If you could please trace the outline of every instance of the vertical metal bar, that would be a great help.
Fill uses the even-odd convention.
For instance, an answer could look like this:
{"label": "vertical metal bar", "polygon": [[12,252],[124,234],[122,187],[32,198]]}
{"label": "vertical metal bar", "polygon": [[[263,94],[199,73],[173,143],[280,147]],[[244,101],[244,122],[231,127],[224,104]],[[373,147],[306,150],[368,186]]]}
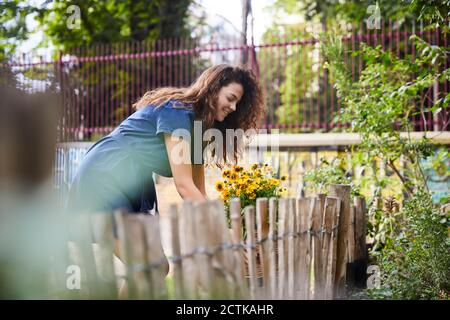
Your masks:
{"label": "vertical metal bar", "polygon": [[[301,114],[300,91],[301,90],[300,83],[300,79],[299,74],[301,69],[300,63],[295,67],[297,68],[294,73],[294,80],[293,84],[294,86],[293,91],[295,92],[294,97],[294,103],[297,109],[295,110],[296,114],[293,115],[293,119],[296,119],[294,123],[293,122],[293,127],[298,129],[301,125]],[[299,62],[296,61],[302,61],[300,58],[300,46],[298,43],[300,36],[298,31],[291,40],[295,42],[295,43],[291,45],[292,49],[293,61],[294,65]]]}
{"label": "vertical metal bar", "polygon": [[181,83],[182,76],[182,72],[181,65],[182,64],[181,57],[182,57],[180,47],[180,43],[181,39],[182,38],[178,37],[174,39],[174,43],[175,59],[176,63],[175,64],[175,85],[178,87],[183,87]]}
{"label": "vertical metal bar", "polygon": [[[279,81],[281,78],[281,62],[282,56],[281,58],[282,51],[280,47],[281,46],[277,46],[278,53],[277,69],[277,80]],[[278,109],[279,108],[281,103],[280,102],[281,95],[279,89],[278,87],[276,97],[277,97],[276,102],[276,109]],[[279,36],[277,39],[278,45],[281,41],[281,39]],[[277,125],[280,125],[280,123],[277,123]]]}
{"label": "vertical metal bar", "polygon": [[116,72],[117,70],[116,77],[116,84],[115,88],[118,92],[117,97],[115,101],[115,105],[113,115],[114,113],[114,119],[113,126],[116,126],[119,122],[120,116],[119,112],[121,112],[122,104],[122,98],[124,87],[123,89],[122,82],[122,65],[121,67],[122,61],[122,43],[117,43],[115,47],[116,51]]}
{"label": "vertical metal bar", "polygon": [[160,70],[160,61],[161,57],[160,56],[161,41],[159,38],[156,42],[155,54],[158,54],[154,57],[156,57],[156,71],[155,88],[160,86],[161,73]]}
{"label": "vertical metal bar", "polygon": [[106,53],[108,57],[106,64],[108,72],[108,76],[106,84],[105,97],[105,111],[103,117],[103,125],[105,129],[105,133],[109,131],[108,126],[109,128],[109,120],[108,122],[111,106],[112,86],[113,84],[114,74],[112,66],[112,62],[111,58],[113,54],[112,46],[111,44],[107,44],[106,46],[105,44],[106,49]]}
{"label": "vertical metal bar", "polygon": [[95,70],[95,80],[96,78],[94,89],[95,87],[95,98],[93,106],[94,114],[95,116],[94,133],[98,133],[99,114],[101,101],[100,96],[100,90],[101,86],[100,82],[101,62],[99,58],[100,54],[100,44],[96,44],[94,48]]}
{"label": "vertical metal bar", "polygon": [[168,39],[163,39],[163,72],[163,86],[168,86],[169,84],[169,77],[168,73],[169,69],[168,66],[169,66],[168,62],[169,58],[168,53]]}
{"label": "vertical metal bar", "polygon": [[105,58],[106,54],[105,49],[105,44],[101,43],[99,46],[99,51],[100,59],[99,63],[100,67],[99,79],[100,89],[99,109],[98,124],[98,130],[101,136],[105,134],[104,126],[103,122],[104,114],[106,108],[105,103],[106,105],[105,93],[107,84],[106,83],[109,76],[109,70],[108,70]]}
{"label": "vertical metal bar", "polygon": [[119,122],[121,122],[125,119],[128,112],[128,104],[130,88],[129,75],[129,58],[130,60],[129,51],[130,53],[129,46],[129,42],[126,42],[123,47],[123,52],[124,56],[123,63],[123,72],[124,76],[122,80],[123,81],[121,85],[124,87],[123,106],[123,110],[122,117]]}
{"label": "vertical metal bar", "polygon": [[78,51],[79,55],[79,73],[80,89],[79,93],[80,113],[80,130],[82,131],[81,136],[83,141],[85,139],[86,129],[86,117],[85,98],[86,90],[85,81],[86,83],[85,74],[84,70],[85,72],[86,63],[84,59],[85,55],[83,46],[80,46]]}
{"label": "vertical metal bar", "polygon": [[131,111],[131,102],[133,98],[134,94],[135,79],[134,78],[134,66],[135,62],[134,53],[134,47],[135,41],[128,41],[127,44],[127,60],[126,58],[127,66],[127,75],[126,82],[128,90],[128,92],[126,96],[126,112],[125,116],[123,120],[127,117],[128,117]]}
{"label": "vertical metal bar", "polygon": [[184,57],[184,71],[185,69],[184,76],[184,85],[186,86],[190,84],[189,74],[190,56],[191,56],[190,53],[191,47],[190,49],[191,38],[187,39],[185,39],[183,44],[184,48],[186,51],[186,53]]}
{"label": "vertical metal bar", "polygon": [[320,76],[321,74],[320,69],[321,71],[320,64],[321,60],[320,57],[321,53],[320,52],[320,47],[318,43],[314,44],[317,48],[318,53],[317,56],[317,64],[318,62],[317,71],[317,86],[318,84],[317,91],[317,109],[318,113],[317,122],[317,129],[320,129],[321,127],[322,110],[321,109],[321,95]]}
{"label": "vertical metal bar", "polygon": [[152,48],[152,53],[151,58],[152,56],[152,62],[151,83],[151,87],[153,90],[156,86],[156,81],[158,72],[157,71],[157,66],[156,47],[156,40],[153,40],[151,44]]}
{"label": "vertical metal bar", "polygon": [[178,86],[181,87],[186,87],[183,80],[184,78],[184,71],[183,60],[184,56],[183,49],[184,49],[183,44],[183,38],[179,37],[178,40],[178,53],[179,57],[178,61],[179,65],[178,64],[179,73]]}
{"label": "vertical metal bar", "polygon": [[173,57],[172,53],[173,47],[173,38],[169,38],[168,40],[167,38],[167,65],[168,81],[169,86],[174,86],[173,80],[173,75],[172,73],[174,72],[173,67]]}
{"label": "vertical metal bar", "polygon": [[[88,82],[89,88],[87,100],[89,113],[89,138],[91,139],[92,134],[93,132],[92,130],[94,126],[94,107],[92,99],[96,98],[95,97],[95,91],[94,87],[95,85],[92,80],[92,79],[95,75],[95,71],[94,69],[95,63],[93,60],[93,55],[92,51],[87,48],[87,54],[89,57],[89,66],[87,71],[88,73]],[[93,45],[92,50],[94,50],[95,46],[94,47]]]}
{"label": "vertical metal bar", "polygon": [[[433,115],[433,125],[434,131],[436,131],[443,130],[442,125],[439,121],[440,117],[442,120],[443,112],[445,111],[440,111],[440,114]],[[440,95],[440,87],[441,85],[439,81],[437,80],[435,84],[435,87],[433,93],[433,105],[439,99]],[[441,43],[440,38],[440,33],[441,29],[437,26],[435,29],[435,43],[438,47]],[[439,72],[442,72],[442,69],[440,68]],[[446,56],[446,60],[448,59]]]}
{"label": "vertical metal bar", "polygon": [[144,47],[145,55],[144,61],[145,69],[145,84],[144,89],[141,96],[145,94],[147,91],[151,90],[151,77],[152,79],[151,72],[152,72],[151,65],[153,59],[151,56],[151,41],[147,40],[143,43],[145,43]]}
{"label": "vertical metal bar", "polygon": [[[449,82],[450,81],[446,80],[444,82],[444,93],[446,96],[449,92]],[[444,38],[444,47],[447,48],[448,48],[448,43],[449,33],[445,33],[443,34]],[[449,121],[450,113],[448,110],[441,116],[443,116],[443,120],[446,124],[447,121]],[[446,58],[444,67],[447,69],[449,68],[449,58]],[[445,130],[446,131],[448,130],[448,126],[446,127],[442,127],[441,130]],[[449,19],[446,19],[446,23],[448,26],[449,22]]]}
{"label": "vertical metal bar", "polygon": [[307,117],[307,110],[308,106],[307,105],[307,92],[308,88],[306,84],[308,82],[304,81],[307,79],[306,70],[306,66],[308,65],[307,54],[307,49],[306,51],[307,45],[308,44],[304,43],[299,46],[301,47],[302,61],[306,61],[302,65],[302,70],[303,88],[303,97],[302,104],[303,112],[302,123],[301,127],[305,129],[307,125],[306,121]]}
{"label": "vertical metal bar", "polygon": [[135,53],[136,55],[136,41],[134,40],[129,43],[130,47],[129,58],[129,79],[128,83],[130,84],[130,93],[128,97],[127,110],[128,111],[126,116],[128,117],[131,113],[132,103],[134,102],[135,96],[137,79],[136,78],[136,65],[138,60],[137,59]]}
{"label": "vertical metal bar", "polygon": [[[433,98],[432,100],[433,95],[432,86],[427,90],[427,100],[426,98],[427,104],[427,109],[430,110],[430,107],[431,109]],[[432,131],[433,129],[433,121],[432,112],[428,111],[427,114],[427,120],[428,126],[427,124],[427,129]],[[431,44],[433,44],[432,33],[431,29],[428,29],[427,32],[427,42]],[[429,67],[429,71],[431,68],[432,67]]]}

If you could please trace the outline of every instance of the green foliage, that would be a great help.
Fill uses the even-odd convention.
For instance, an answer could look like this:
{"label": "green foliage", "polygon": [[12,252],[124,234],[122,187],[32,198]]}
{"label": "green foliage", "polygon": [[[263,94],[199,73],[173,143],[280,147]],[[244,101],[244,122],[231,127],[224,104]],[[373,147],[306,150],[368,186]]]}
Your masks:
{"label": "green foliage", "polygon": [[[369,206],[369,234],[375,240],[371,255],[381,267],[383,275],[381,290],[369,291],[374,298],[405,298],[448,299],[449,293],[450,248],[447,228],[448,224],[447,218],[440,215],[438,209],[433,207],[432,199],[426,184],[427,178],[421,165],[422,160],[430,156],[434,150],[427,137],[415,140],[410,137],[411,126],[410,121],[412,116],[425,116],[425,112],[437,113],[448,107],[449,96],[443,97],[428,108],[419,93],[435,84],[445,82],[450,73],[445,67],[448,49],[429,44],[415,35],[410,38],[416,48],[417,56],[406,55],[402,60],[389,51],[383,51],[380,46],[373,48],[362,44],[360,52],[352,52],[360,55],[364,58],[365,66],[356,82],[351,78],[347,65],[343,62],[345,47],[340,38],[331,36],[324,40],[323,51],[327,59],[327,66],[334,77],[338,95],[341,99],[343,108],[338,116],[340,121],[350,124],[350,131],[360,134],[362,142],[357,149],[368,155],[366,165],[380,158],[401,181],[406,198],[405,205],[401,211],[393,210],[394,197],[388,200],[392,205],[382,208],[380,204],[381,189],[388,187],[393,181],[389,179],[379,185]],[[442,162],[438,160],[447,155],[437,153],[435,167],[443,172]],[[404,165],[399,168],[400,160]],[[406,132],[406,136],[399,133]]]}
{"label": "green foliage", "polygon": [[342,1],[330,0],[314,1],[316,0],[279,0],[275,2],[274,7],[284,11],[289,14],[293,14],[304,15],[307,20],[319,20],[330,25],[343,21],[358,24],[368,18],[374,12],[368,10],[369,6],[378,4],[380,14],[385,20],[390,19],[394,19],[399,20],[404,18],[410,14],[411,10],[409,9],[407,1],[402,1],[380,0],[376,1],[372,0],[346,0]]}
{"label": "green foliage", "polygon": [[[183,0],[170,1],[162,0],[151,1],[143,0],[108,0],[104,1],[96,0],[53,0],[50,6],[38,10],[37,18],[44,30],[47,37],[58,47],[67,50],[82,45],[90,45],[100,43],[113,43],[127,41],[138,41],[179,36],[184,36],[188,34],[186,27],[187,10],[191,0]],[[66,12],[69,5],[77,5],[80,9],[80,28],[68,28],[67,23],[71,14]]]}
{"label": "green foliage", "polygon": [[11,55],[15,50],[20,42],[25,40],[28,38],[29,32],[26,22],[26,17],[34,11],[33,7],[24,3],[23,1],[15,0],[6,0],[0,2],[0,61]]}
{"label": "green foliage", "polygon": [[370,292],[375,297],[382,291],[390,297],[396,299],[450,299],[450,241],[448,234],[449,219],[441,214],[437,208],[433,207],[430,195],[421,188],[412,199],[407,200],[403,209],[398,215],[392,217],[392,224],[396,226],[390,230],[389,239],[382,250],[373,252],[374,256],[379,264],[382,272],[381,289]]}
{"label": "green foliage", "polygon": [[304,176],[304,180],[306,184],[306,188],[311,191],[315,193],[326,193],[329,189],[330,184],[350,184],[352,187],[351,191],[354,196],[359,195],[359,190],[353,183],[351,178],[346,170],[344,161],[340,158],[335,158],[330,162],[323,158],[321,158],[318,168],[310,171]]}
{"label": "green foliage", "polygon": [[[430,45],[414,35],[411,39],[415,44],[418,54],[415,60],[410,56],[405,59],[399,59],[390,52],[382,50],[380,46],[374,48],[364,45],[358,53],[363,56],[366,64],[357,82],[353,82],[343,61],[343,46],[341,40],[334,38],[324,44],[324,53],[328,60],[327,66],[335,76],[336,82],[335,86],[344,106],[338,119],[344,123],[350,123],[352,132],[360,133],[362,141],[359,148],[367,152],[372,157],[382,157],[402,181],[407,192],[411,194],[413,190],[412,186],[425,185],[425,178],[419,163],[420,159],[429,155],[431,151],[427,138],[416,140],[400,135],[400,131],[407,132],[412,131],[410,118],[421,110],[429,111],[424,107],[425,100],[419,100],[419,91],[427,89],[436,82],[442,82],[443,76],[449,71],[438,72],[445,62],[445,49]],[[408,170],[401,174],[394,163],[402,154],[408,161]],[[436,111],[448,107],[439,101],[430,109]]]}
{"label": "green foliage", "polygon": [[410,0],[410,9],[417,14],[419,20],[424,20],[429,22],[430,26],[438,26],[445,27],[448,31],[448,26],[446,26],[445,21],[446,19],[450,18],[450,0]]}

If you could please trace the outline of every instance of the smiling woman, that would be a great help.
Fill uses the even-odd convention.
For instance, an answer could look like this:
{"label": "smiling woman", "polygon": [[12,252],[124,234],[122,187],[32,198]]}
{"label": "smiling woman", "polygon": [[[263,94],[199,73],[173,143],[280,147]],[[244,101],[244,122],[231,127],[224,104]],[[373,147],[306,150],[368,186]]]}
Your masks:
{"label": "smiling woman", "polygon": [[[87,153],[81,164],[70,189],[67,206],[71,211],[111,212],[119,208],[132,212],[158,213],[155,187],[152,177],[154,173],[164,176],[173,177],[176,188],[182,198],[197,201],[204,201],[206,197],[203,165],[193,161],[192,141],[181,140],[173,133],[178,130],[187,130],[192,135],[194,121],[201,121],[204,129],[214,128],[219,130],[224,137],[227,129],[239,129],[246,130],[256,128],[263,114],[263,102],[260,85],[250,70],[226,65],[216,65],[205,70],[190,87],[184,88],[165,87],[148,92],[134,105],[137,111],[121,123],[112,133],[98,141]],[[236,161],[240,152],[238,144],[228,151],[225,144],[221,155],[216,155],[217,165]],[[188,151],[187,160],[180,163],[174,156],[180,143],[184,144],[183,149]]]}

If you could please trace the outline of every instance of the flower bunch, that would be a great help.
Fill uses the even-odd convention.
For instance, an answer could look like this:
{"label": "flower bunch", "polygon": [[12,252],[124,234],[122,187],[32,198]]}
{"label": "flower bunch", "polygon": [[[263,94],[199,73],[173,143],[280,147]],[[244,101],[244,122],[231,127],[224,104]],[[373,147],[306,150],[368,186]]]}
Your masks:
{"label": "flower bunch", "polygon": [[261,165],[257,164],[253,164],[248,171],[242,167],[237,165],[222,171],[222,176],[223,180],[216,182],[215,188],[220,193],[220,197],[224,202],[227,214],[229,219],[229,200],[233,198],[239,198],[241,202],[241,207],[244,208],[249,205],[256,205],[256,199],[266,197],[264,198],[278,197],[282,196],[287,190],[280,184],[288,178],[284,176],[277,178],[272,169],[268,164]]}

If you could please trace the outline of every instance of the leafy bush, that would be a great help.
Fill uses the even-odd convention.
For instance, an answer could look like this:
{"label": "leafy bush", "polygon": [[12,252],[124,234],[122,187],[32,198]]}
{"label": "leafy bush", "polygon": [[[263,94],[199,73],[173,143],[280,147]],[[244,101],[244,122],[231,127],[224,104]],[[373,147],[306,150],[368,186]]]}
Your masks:
{"label": "leafy bush", "polygon": [[[334,77],[338,94],[342,102],[342,108],[339,117],[341,122],[349,123],[351,131],[360,134],[362,143],[357,148],[368,155],[367,166],[377,158],[385,162],[388,166],[401,181],[405,195],[405,205],[400,211],[380,208],[376,200],[370,203],[371,222],[370,231],[375,240],[371,255],[381,267],[383,279],[381,289],[369,291],[373,298],[418,299],[449,299],[450,263],[450,246],[447,228],[447,218],[440,215],[438,209],[433,206],[431,196],[426,183],[427,179],[421,165],[422,160],[432,155],[433,147],[427,137],[416,140],[411,138],[411,117],[417,115],[425,116],[424,112],[439,113],[450,104],[450,93],[427,108],[424,99],[419,93],[435,84],[450,80],[450,69],[445,69],[447,54],[445,49],[427,43],[415,35],[409,39],[415,44],[417,54],[414,60],[410,55],[401,60],[389,51],[383,51],[380,46],[374,48],[363,45],[361,50],[355,54],[362,55],[366,65],[357,81],[353,81],[344,59],[344,47],[339,37],[332,37],[324,40],[323,52],[327,58],[327,65]],[[400,159],[405,163],[402,169],[398,166]],[[375,191],[374,200],[381,192]],[[328,172],[333,173],[335,169],[327,168]],[[445,170],[440,165],[435,168]],[[379,188],[388,186],[380,184]],[[406,132],[406,136],[399,133]]]}
{"label": "leafy bush", "polygon": [[450,241],[448,234],[449,219],[441,214],[437,208],[433,207],[431,196],[421,188],[413,198],[407,200],[404,207],[396,218],[401,218],[402,222],[397,224],[398,228],[395,233],[390,235],[390,241],[385,243],[383,250],[372,252],[380,266],[382,274],[381,288],[370,292],[373,297],[387,296],[396,299],[450,299]]}

